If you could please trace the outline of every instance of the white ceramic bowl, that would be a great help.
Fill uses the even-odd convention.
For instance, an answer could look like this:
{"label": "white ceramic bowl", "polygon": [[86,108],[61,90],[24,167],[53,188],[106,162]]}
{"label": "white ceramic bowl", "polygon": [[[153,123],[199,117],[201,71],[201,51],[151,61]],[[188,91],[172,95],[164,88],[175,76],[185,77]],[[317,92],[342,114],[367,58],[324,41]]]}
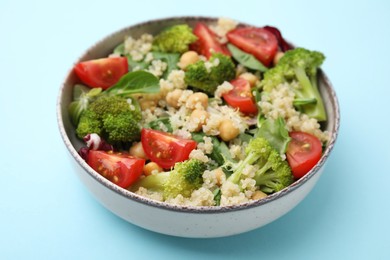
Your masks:
{"label": "white ceramic bowl", "polygon": [[[261,200],[247,203],[236,206],[220,207],[199,207],[177,206],[151,200],[140,196],[117,186],[104,178],[96,172],[78,155],[77,151],[84,144],[75,135],[74,128],[71,124],[67,109],[72,97],[72,88],[77,79],[75,75],[71,69],[59,91],[57,107],[57,114],[59,129],[64,143],[70,154],[71,160],[79,177],[96,199],[108,209],[120,217],[134,224],[149,230],[165,234],[184,237],[219,237],[237,234],[258,228],[277,219],[295,207],[311,190],[317,182],[324,169],[325,164],[335,143],[339,126],[339,111],[338,102],[334,91],[329,81],[323,72],[319,74],[320,82],[319,87],[325,103],[329,119],[324,126],[331,134],[331,139],[325,150],[322,158],[319,162],[310,172],[290,186]],[[209,24],[217,22],[215,18],[197,17],[175,17],[171,18],[150,21],[125,28],[106,37],[87,50],[75,63],[86,60],[105,57],[112,52],[113,48],[122,42],[125,36],[130,35],[136,38],[146,32],[153,34],[170,25],[182,23],[193,25],[199,20]]]}

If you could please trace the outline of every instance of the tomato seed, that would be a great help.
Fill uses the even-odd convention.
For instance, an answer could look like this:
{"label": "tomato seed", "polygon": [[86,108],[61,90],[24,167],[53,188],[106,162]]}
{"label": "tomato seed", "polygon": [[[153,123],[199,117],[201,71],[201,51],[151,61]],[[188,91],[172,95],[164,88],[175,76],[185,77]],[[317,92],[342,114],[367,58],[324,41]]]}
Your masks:
{"label": "tomato seed", "polygon": [[119,180],[118,176],[113,176],[113,182],[117,183]]}
{"label": "tomato seed", "polygon": [[301,148],[305,150],[310,150],[311,146],[309,143],[306,143],[302,145]]}

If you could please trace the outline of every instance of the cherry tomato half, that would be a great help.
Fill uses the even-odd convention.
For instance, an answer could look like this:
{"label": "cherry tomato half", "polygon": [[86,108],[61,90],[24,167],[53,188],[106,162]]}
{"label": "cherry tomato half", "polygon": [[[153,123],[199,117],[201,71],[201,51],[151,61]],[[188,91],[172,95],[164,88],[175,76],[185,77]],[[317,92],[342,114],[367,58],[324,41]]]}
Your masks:
{"label": "cherry tomato half", "polygon": [[253,55],[266,66],[270,65],[278,49],[278,43],[277,39],[274,34],[263,28],[245,27],[241,27],[233,30],[227,33],[227,38],[231,43],[244,51]]}
{"label": "cherry tomato half", "polygon": [[214,52],[218,53],[221,53],[228,56],[232,56],[226,46],[221,44],[218,40],[216,35],[208,28],[206,24],[199,22],[195,26],[194,30],[194,34],[198,37],[198,39],[195,43],[191,45],[191,49],[201,54],[207,58],[208,60]]}
{"label": "cherry tomato half", "polygon": [[143,168],[145,164],[145,160],[133,157],[126,153],[114,153],[111,151],[90,150],[88,154],[87,163],[96,171],[104,177],[114,183],[123,188],[127,188],[137,180],[142,173]]}
{"label": "cherry tomato half", "polygon": [[227,93],[222,95],[223,99],[225,100],[227,104],[234,108],[238,108],[242,113],[247,114],[256,114],[258,111],[258,109],[251,91],[250,83],[245,79],[241,78],[237,78],[229,82],[235,87]]}
{"label": "cherry tomato half", "polygon": [[181,162],[187,160],[191,151],[196,148],[197,144],[195,141],[191,140],[183,139],[172,134],[156,130],[143,128],[141,132],[141,140],[146,156],[163,168],[168,169],[174,166],[176,162]]}
{"label": "cherry tomato half", "polygon": [[74,68],[77,75],[83,83],[92,88],[101,88],[106,89],[112,86],[119,81],[120,78],[128,72],[128,65],[127,58],[123,57],[112,57],[110,58],[104,58],[86,61],[78,63]]}
{"label": "cherry tomato half", "polygon": [[316,137],[310,134],[303,132],[290,132],[289,134],[292,139],[289,144],[286,153],[288,162],[292,170],[292,172],[295,178],[298,179],[302,177],[312,169],[317,163],[320,159],[322,154],[322,145],[320,140]]}

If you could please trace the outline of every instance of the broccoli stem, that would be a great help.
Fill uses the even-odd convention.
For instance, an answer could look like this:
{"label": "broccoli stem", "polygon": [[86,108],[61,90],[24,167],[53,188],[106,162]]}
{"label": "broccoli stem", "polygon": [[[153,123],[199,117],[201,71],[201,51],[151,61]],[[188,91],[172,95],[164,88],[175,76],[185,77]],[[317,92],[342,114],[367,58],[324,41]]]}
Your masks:
{"label": "broccoli stem", "polygon": [[134,184],[131,189],[136,192],[140,187],[143,187],[149,190],[155,191],[158,192],[163,192],[164,188],[164,185],[167,181],[169,177],[170,172],[162,172],[162,173],[151,175],[142,179],[141,179]]}
{"label": "broccoli stem", "polygon": [[256,177],[261,177],[265,173],[272,167],[272,163],[269,161],[267,161],[264,165],[264,166],[260,168],[260,169],[256,171],[255,176],[256,180],[258,178]]}
{"label": "broccoli stem", "polygon": [[[271,193],[278,189],[276,184],[275,181],[279,177],[277,172],[267,172],[267,169],[266,171],[261,174],[257,172],[256,173],[255,177],[256,185],[258,185],[263,192],[267,193]],[[267,174],[263,174],[266,172],[268,173]]]}
{"label": "broccoli stem", "polygon": [[302,88],[298,93],[300,98],[310,98],[314,97],[317,102],[313,104],[302,105],[304,112],[310,117],[316,118],[319,121],[325,121],[327,120],[325,108],[320,94],[318,90],[317,83],[317,76],[313,75],[310,79],[307,75],[304,68],[299,67],[295,67],[294,70],[297,78]]}
{"label": "broccoli stem", "polygon": [[238,184],[241,178],[242,173],[244,169],[247,165],[252,165],[262,156],[257,153],[252,153],[248,153],[250,154],[242,161],[238,164],[237,168],[233,169],[233,174],[229,176],[228,180],[236,184]]}

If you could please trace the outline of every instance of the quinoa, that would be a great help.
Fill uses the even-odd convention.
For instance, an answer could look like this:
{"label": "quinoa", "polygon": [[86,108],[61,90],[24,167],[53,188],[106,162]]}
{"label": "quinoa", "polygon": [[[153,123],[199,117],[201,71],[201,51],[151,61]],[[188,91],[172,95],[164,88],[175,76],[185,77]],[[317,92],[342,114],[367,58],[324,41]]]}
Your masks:
{"label": "quinoa", "polygon": [[167,63],[164,62],[160,60],[153,60],[147,70],[148,71],[153,74],[157,77],[158,77],[162,76],[164,72],[167,68]]}
{"label": "quinoa", "polygon": [[141,61],[145,56],[147,54],[151,51],[152,47],[153,36],[149,34],[143,34],[140,38],[136,40],[129,36],[125,39],[124,43],[124,47],[125,53],[130,55],[134,61]]}
{"label": "quinoa", "polygon": [[193,150],[192,150],[189,156],[190,159],[196,159],[201,161],[205,163],[209,162],[209,157],[207,157],[201,149],[195,149]]}
{"label": "quinoa", "polygon": [[228,18],[220,17],[222,18],[219,18],[217,23],[216,25],[212,25],[210,26],[211,30],[219,36],[219,40],[221,43],[225,43],[227,42],[226,33],[236,28],[238,24],[238,22]]}
{"label": "quinoa", "polygon": [[204,135],[203,140],[205,142],[202,142],[198,143],[198,149],[202,150],[205,154],[211,154],[212,150],[213,150],[213,146],[211,137],[205,136]]}
{"label": "quinoa", "polygon": [[326,131],[322,131],[320,125],[317,120],[313,118],[309,118],[306,114],[302,114],[294,108],[293,103],[295,96],[293,89],[298,87],[297,83],[291,83],[293,84],[284,83],[279,85],[273,89],[271,91],[268,95],[262,95],[261,101],[258,102],[258,104],[266,118],[276,119],[279,117],[284,117],[288,131],[299,131],[306,132],[312,134],[318,138],[323,142],[327,142],[330,138],[330,134]]}
{"label": "quinoa", "polygon": [[214,97],[219,100],[221,99],[222,95],[227,93],[233,89],[234,88],[232,84],[229,82],[225,81],[220,85],[218,86],[214,94]]}

